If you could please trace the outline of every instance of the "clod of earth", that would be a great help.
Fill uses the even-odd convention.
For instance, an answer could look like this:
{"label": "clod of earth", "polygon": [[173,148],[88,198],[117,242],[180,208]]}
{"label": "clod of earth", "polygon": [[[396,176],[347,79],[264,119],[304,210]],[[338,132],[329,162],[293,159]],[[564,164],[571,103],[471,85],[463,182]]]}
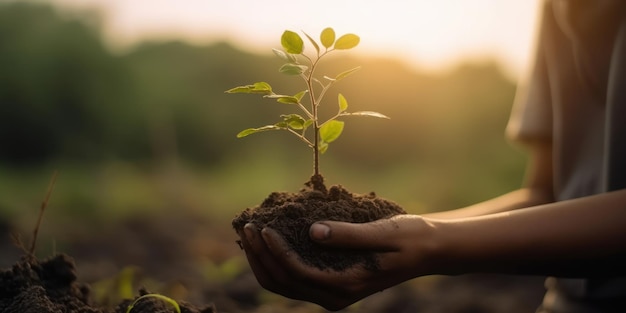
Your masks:
{"label": "clod of earth", "polygon": [[[72,258],[64,254],[60,254],[41,261],[27,255],[10,268],[0,271],[0,312],[9,313],[55,313],[59,312],[78,313],[125,313],[128,307],[135,299],[124,300],[114,309],[101,308],[91,303],[90,298],[90,289],[88,285],[77,282],[75,264]],[[173,312],[172,308],[158,298],[146,298],[137,303],[133,309],[132,313],[160,313]],[[179,302],[182,313],[217,313],[213,305],[199,309],[185,302]],[[140,296],[149,293],[145,290],[140,290]]]}
{"label": "clod of earth", "polygon": [[246,209],[234,218],[232,225],[237,232],[242,232],[244,226],[248,223],[252,223],[260,230],[267,226],[274,229],[282,235],[294,251],[309,265],[322,269],[344,270],[354,265],[361,263],[371,270],[378,270],[378,263],[374,254],[361,251],[328,249],[313,242],[309,236],[309,228],[314,222],[326,220],[360,223],[364,223],[406,213],[397,203],[377,197],[373,192],[366,194],[354,194],[339,185],[332,186],[327,190],[321,181],[307,182],[304,188],[296,193],[282,192],[273,192],[258,206]]}

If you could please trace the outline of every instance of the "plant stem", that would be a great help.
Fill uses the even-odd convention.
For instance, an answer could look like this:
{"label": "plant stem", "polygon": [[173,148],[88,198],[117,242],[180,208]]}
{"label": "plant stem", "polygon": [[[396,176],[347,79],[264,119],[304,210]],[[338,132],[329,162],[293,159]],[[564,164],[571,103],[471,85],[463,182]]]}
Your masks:
{"label": "plant stem", "polygon": [[327,89],[327,86],[323,88],[320,93],[320,97],[316,99],[313,85],[314,77],[314,73],[317,65],[320,59],[329,52],[333,49],[327,50],[321,54],[318,53],[317,58],[314,60],[306,56],[311,65],[308,75],[304,76],[307,87],[309,91],[309,95],[311,104],[311,113],[313,117],[314,124],[314,134],[313,145],[312,147],[314,151],[313,165],[314,169],[314,177],[320,176],[319,163],[319,157],[320,153],[319,148],[319,132],[320,126],[318,120],[318,105],[321,100]]}
{"label": "plant stem", "polygon": [[313,143],[310,142],[304,135],[297,132],[292,129],[288,128],[287,131],[288,131],[295,135],[301,140],[306,143],[309,147],[313,147]]}
{"label": "plant stem", "polygon": [[39,213],[37,221],[33,232],[33,236],[31,244],[29,251],[30,256],[33,257],[35,251],[37,238],[43,215],[46,208],[49,202],[49,200],[55,185],[58,172],[54,171],[50,182],[44,199],[41,204]]}
{"label": "plant stem", "polygon": [[313,62],[311,62],[311,68],[308,75],[306,79],[307,88],[309,89],[309,93],[311,105],[311,111],[314,118],[314,131],[313,146],[314,154],[313,158],[314,176],[319,176],[319,135],[318,112],[318,104],[315,96],[315,92],[313,88],[313,76],[317,62],[322,57],[318,55],[318,58]]}

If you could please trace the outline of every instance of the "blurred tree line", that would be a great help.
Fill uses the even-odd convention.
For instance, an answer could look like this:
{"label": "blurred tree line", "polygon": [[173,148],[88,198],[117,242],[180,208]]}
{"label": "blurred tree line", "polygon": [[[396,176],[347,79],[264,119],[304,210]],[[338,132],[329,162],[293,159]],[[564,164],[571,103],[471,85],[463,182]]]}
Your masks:
{"label": "blurred tree line", "polygon": [[221,94],[228,86],[245,77],[247,72],[264,72],[266,62],[234,49],[226,44],[203,47],[195,47],[180,43],[145,44],[124,55],[113,55],[103,44],[98,27],[79,18],[63,18],[52,7],[39,4],[14,2],[0,5],[0,123],[1,161],[15,165],[34,165],[60,158],[66,158],[81,162],[96,162],[114,158],[142,160],[163,152],[162,146],[176,142],[176,147],[165,147],[178,151],[181,156],[206,163],[229,150],[221,144],[225,131],[231,129],[226,111],[236,111],[228,107],[232,99],[223,99]]}
{"label": "blurred tree line", "polygon": [[[223,94],[230,87],[266,80],[280,93],[295,93],[302,89],[301,81],[278,73],[280,60],[272,55],[249,54],[223,42],[201,46],[178,42],[144,42],[123,53],[111,53],[103,42],[98,23],[76,16],[61,15],[52,6],[22,2],[9,2],[0,5],[0,167],[31,167],[63,160],[83,164],[99,164],[114,160],[142,163],[175,158],[199,168],[213,168],[223,165],[236,155],[253,154],[263,146],[278,155],[309,153],[305,147],[289,134],[262,134],[239,140],[234,137],[239,130],[275,122],[280,114],[289,113],[289,107],[253,96]],[[450,181],[461,172],[469,169],[468,182],[492,169],[507,187],[517,185],[522,161],[518,153],[508,146],[503,134],[516,86],[501,71],[496,63],[465,64],[445,73],[419,72],[402,61],[389,58],[353,57],[338,53],[318,70],[331,76],[360,64],[362,69],[336,86],[326,97],[330,110],[334,111],[337,91],[341,91],[347,98],[352,110],[374,110],[390,116],[391,120],[352,118],[346,124],[344,135],[332,145],[324,158],[374,171],[384,171],[388,164],[412,163],[431,170],[428,174]]]}

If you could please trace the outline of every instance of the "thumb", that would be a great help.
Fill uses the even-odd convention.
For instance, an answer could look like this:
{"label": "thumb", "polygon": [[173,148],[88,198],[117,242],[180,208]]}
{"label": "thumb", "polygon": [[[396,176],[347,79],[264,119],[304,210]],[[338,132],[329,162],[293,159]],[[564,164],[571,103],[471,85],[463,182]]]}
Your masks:
{"label": "thumb", "polygon": [[309,235],[313,241],[327,246],[366,250],[385,250],[383,251],[395,250],[391,238],[399,231],[397,223],[390,219],[384,219],[367,223],[353,223],[333,221],[323,221],[314,223],[309,230]]}

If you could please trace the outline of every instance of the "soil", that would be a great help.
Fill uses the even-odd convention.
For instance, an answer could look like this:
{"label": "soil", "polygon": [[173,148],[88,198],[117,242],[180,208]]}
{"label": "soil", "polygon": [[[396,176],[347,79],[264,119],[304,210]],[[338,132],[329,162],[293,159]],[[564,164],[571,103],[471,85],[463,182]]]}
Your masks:
{"label": "soil", "polygon": [[323,183],[323,178],[318,175],[311,178],[298,193],[282,192],[272,192],[259,206],[248,208],[235,217],[232,224],[236,231],[240,232],[247,223],[252,223],[260,230],[265,227],[269,227],[282,234],[292,249],[301,256],[303,262],[321,269],[330,269],[341,271],[357,264],[364,264],[369,270],[376,270],[378,265],[374,254],[353,250],[341,250],[326,248],[315,243],[310,239],[308,231],[310,226],[317,221],[327,220],[360,223],[365,223],[406,213],[399,205],[391,201],[380,198],[373,192],[366,194],[359,194],[351,193],[340,185],[335,185],[327,189]]}
{"label": "soil", "polygon": [[[291,300],[271,294],[259,285],[238,246],[233,244],[237,236],[223,216],[206,215],[206,211],[219,211],[218,207],[195,206],[191,204],[174,205],[168,210],[148,214],[136,213],[114,220],[90,219],[80,215],[74,220],[53,211],[44,220],[37,251],[37,259],[17,247],[11,239],[17,234],[31,232],[30,221],[19,227],[19,218],[4,219],[0,216],[0,312],[49,313],[122,313],[139,296],[151,292],[170,297],[179,303],[182,312],[270,313],[326,313],[321,307],[302,301]],[[446,277],[432,276],[416,279],[373,295],[342,312],[445,313],[449,312],[514,313],[534,313],[545,292],[542,277],[531,277],[476,274]],[[311,184],[300,197],[307,198],[306,193],[315,193],[319,197],[333,199],[335,206],[347,206],[352,201],[370,203],[370,213],[385,205],[372,194],[356,195],[357,200],[346,199],[350,193],[340,186],[332,187],[320,195]],[[175,312],[170,305],[156,298],[143,298],[133,308],[132,313],[159,312]],[[121,294],[117,284],[129,267],[135,269],[128,293]],[[284,196],[279,193],[263,203],[269,204]],[[33,218],[26,214],[25,220],[29,221]]]}
{"label": "soil", "polygon": [[[95,306],[90,302],[90,285],[78,283],[75,266],[73,259],[66,254],[59,254],[53,257],[41,261],[29,256],[25,256],[11,268],[0,272],[0,312],[11,313],[54,313],[61,312],[84,313],[104,313],[108,312],[125,313],[128,307],[136,298],[132,300],[127,299],[118,304],[113,311]],[[146,297],[134,304],[131,313],[160,313],[175,312],[172,306],[159,299],[151,297]],[[211,305],[205,308],[199,309],[185,302],[178,302],[182,313],[216,313],[215,307]],[[138,297],[149,293],[146,289],[141,289]]]}

